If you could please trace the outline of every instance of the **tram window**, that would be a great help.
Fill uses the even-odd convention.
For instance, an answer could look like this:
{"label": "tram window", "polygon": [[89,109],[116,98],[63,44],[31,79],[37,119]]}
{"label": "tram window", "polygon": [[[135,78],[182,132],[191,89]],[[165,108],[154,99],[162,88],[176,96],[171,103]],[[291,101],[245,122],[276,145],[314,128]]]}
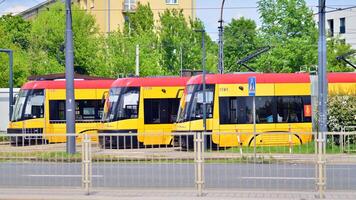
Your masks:
{"label": "tram window", "polygon": [[[203,98],[203,91],[197,91],[194,95],[192,100],[191,115],[191,119],[193,120],[202,119],[203,117],[203,107],[204,103]],[[214,93],[213,89],[207,87],[206,90],[206,117],[208,118],[212,118],[213,114],[213,99]]]}
{"label": "tram window", "polygon": [[127,91],[126,91],[122,94],[118,103],[118,109],[117,113],[119,121],[120,120],[127,119],[138,118],[139,100],[139,88],[128,88]]}
{"label": "tram window", "polygon": [[219,104],[220,124],[246,124],[253,123],[252,112],[252,97],[220,97],[219,100]]}
{"label": "tram window", "polygon": [[274,122],[273,111],[273,97],[255,97],[256,99],[256,122],[259,123],[272,123]]}
{"label": "tram window", "polygon": [[42,90],[33,90],[29,92],[28,95],[24,112],[24,119],[41,118],[43,118],[44,114],[44,91]]}
{"label": "tram window", "polygon": [[145,124],[153,124],[168,123],[172,123],[176,121],[178,108],[179,106],[179,98],[174,98],[170,99],[145,99],[144,102],[144,118]]}
{"label": "tram window", "polygon": [[236,98],[232,97],[220,97],[219,100],[219,111],[220,117],[219,115],[220,120],[220,124],[233,124],[237,123],[237,104],[236,106],[237,101]]}
{"label": "tram window", "polygon": [[[76,109],[75,114],[76,112],[76,118],[77,122],[86,121],[97,121],[101,119],[101,115],[103,108],[103,104],[102,106],[101,100],[76,100]],[[50,117],[50,121],[53,122],[64,122],[66,118],[65,115],[65,100],[51,100],[50,102],[49,100]]]}
{"label": "tram window", "polygon": [[311,111],[306,109],[310,109],[310,97],[290,96],[287,96],[283,97],[277,97],[277,112],[280,117],[280,121],[279,119],[278,122],[290,123],[305,122],[310,122],[311,120]]}
{"label": "tram window", "polygon": [[[256,97],[256,123],[288,123],[307,122],[311,122],[311,102],[310,97],[306,96],[305,97],[297,96],[284,96],[282,97]],[[220,124],[253,124],[252,109],[252,97],[219,97],[219,104]]]}

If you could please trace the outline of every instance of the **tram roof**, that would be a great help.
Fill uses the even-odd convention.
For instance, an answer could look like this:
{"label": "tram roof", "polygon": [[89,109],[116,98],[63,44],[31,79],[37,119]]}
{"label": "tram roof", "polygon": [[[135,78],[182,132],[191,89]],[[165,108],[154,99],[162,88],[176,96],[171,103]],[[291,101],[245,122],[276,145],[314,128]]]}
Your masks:
{"label": "tram roof", "polygon": [[328,81],[332,83],[356,83],[356,72],[341,72],[337,73],[328,73]]}
{"label": "tram roof", "polygon": [[[66,81],[64,80],[52,80],[50,81],[30,81],[25,83],[21,88],[22,89],[65,89],[66,87]],[[115,80],[109,80],[111,79],[105,80],[102,79],[98,80],[74,80],[74,85],[75,89],[109,89],[111,85]]]}
{"label": "tram roof", "polygon": [[[242,84],[248,84],[248,77],[256,77],[256,82],[259,83],[310,83],[310,75],[307,73],[248,73],[244,74],[206,74],[206,84],[235,84],[233,83]],[[352,72],[348,73],[349,72],[343,72],[339,73],[328,73],[328,81],[333,83],[340,82],[340,83],[345,82],[356,82],[356,73]],[[187,84],[202,84],[202,75],[198,75],[192,77]]]}
{"label": "tram roof", "polygon": [[144,77],[146,78],[138,77],[133,77],[129,78],[120,78],[115,81],[112,85],[112,87],[138,87],[142,86],[147,87],[171,86],[185,86],[187,82],[189,79],[189,77]]}

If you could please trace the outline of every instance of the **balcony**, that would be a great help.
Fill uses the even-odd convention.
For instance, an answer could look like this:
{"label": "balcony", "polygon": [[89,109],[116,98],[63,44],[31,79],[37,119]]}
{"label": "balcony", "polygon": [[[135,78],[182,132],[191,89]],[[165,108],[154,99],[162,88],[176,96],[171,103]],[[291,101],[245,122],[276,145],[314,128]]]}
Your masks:
{"label": "balcony", "polygon": [[135,12],[137,7],[137,3],[136,0],[124,0],[123,5],[123,13]]}

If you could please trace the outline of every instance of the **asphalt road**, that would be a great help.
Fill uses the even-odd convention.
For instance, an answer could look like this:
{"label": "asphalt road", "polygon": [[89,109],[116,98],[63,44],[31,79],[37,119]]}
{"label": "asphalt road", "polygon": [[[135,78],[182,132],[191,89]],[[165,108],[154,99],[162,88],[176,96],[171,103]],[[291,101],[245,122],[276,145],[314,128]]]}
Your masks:
{"label": "asphalt road", "polygon": [[[315,169],[314,165],[304,164],[226,164],[205,164],[205,188],[211,188],[224,189],[224,188],[292,190],[314,191],[315,187]],[[149,188],[168,188],[172,187],[179,188],[189,188],[194,187],[194,164],[190,163],[184,163],[180,164],[176,163],[142,163],[138,164],[126,163],[94,163],[92,172],[93,176],[93,187],[109,187],[136,188],[140,187]],[[81,187],[81,163],[49,163],[0,163],[0,187],[30,187],[43,186],[64,187],[68,186],[73,187]],[[327,189],[344,190],[356,190],[356,165],[331,165],[327,166]]]}

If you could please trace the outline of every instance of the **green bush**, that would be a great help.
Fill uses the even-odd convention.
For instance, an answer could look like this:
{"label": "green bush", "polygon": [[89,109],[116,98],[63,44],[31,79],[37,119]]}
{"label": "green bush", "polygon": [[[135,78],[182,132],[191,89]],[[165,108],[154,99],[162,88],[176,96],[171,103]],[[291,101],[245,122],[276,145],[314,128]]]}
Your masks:
{"label": "green bush", "polygon": [[[328,131],[337,131],[335,132],[344,131],[353,131],[353,129],[347,129],[347,126],[356,126],[356,96],[329,96],[328,101],[328,121],[327,123],[328,127]],[[340,135],[328,135],[327,138],[329,145],[340,145],[341,141]],[[356,135],[350,135],[345,138],[346,145],[354,145],[356,142]]]}
{"label": "green bush", "polygon": [[346,126],[355,126],[356,124],[356,96],[329,96],[328,101],[328,123],[327,123],[329,132],[330,131],[340,131]]}

